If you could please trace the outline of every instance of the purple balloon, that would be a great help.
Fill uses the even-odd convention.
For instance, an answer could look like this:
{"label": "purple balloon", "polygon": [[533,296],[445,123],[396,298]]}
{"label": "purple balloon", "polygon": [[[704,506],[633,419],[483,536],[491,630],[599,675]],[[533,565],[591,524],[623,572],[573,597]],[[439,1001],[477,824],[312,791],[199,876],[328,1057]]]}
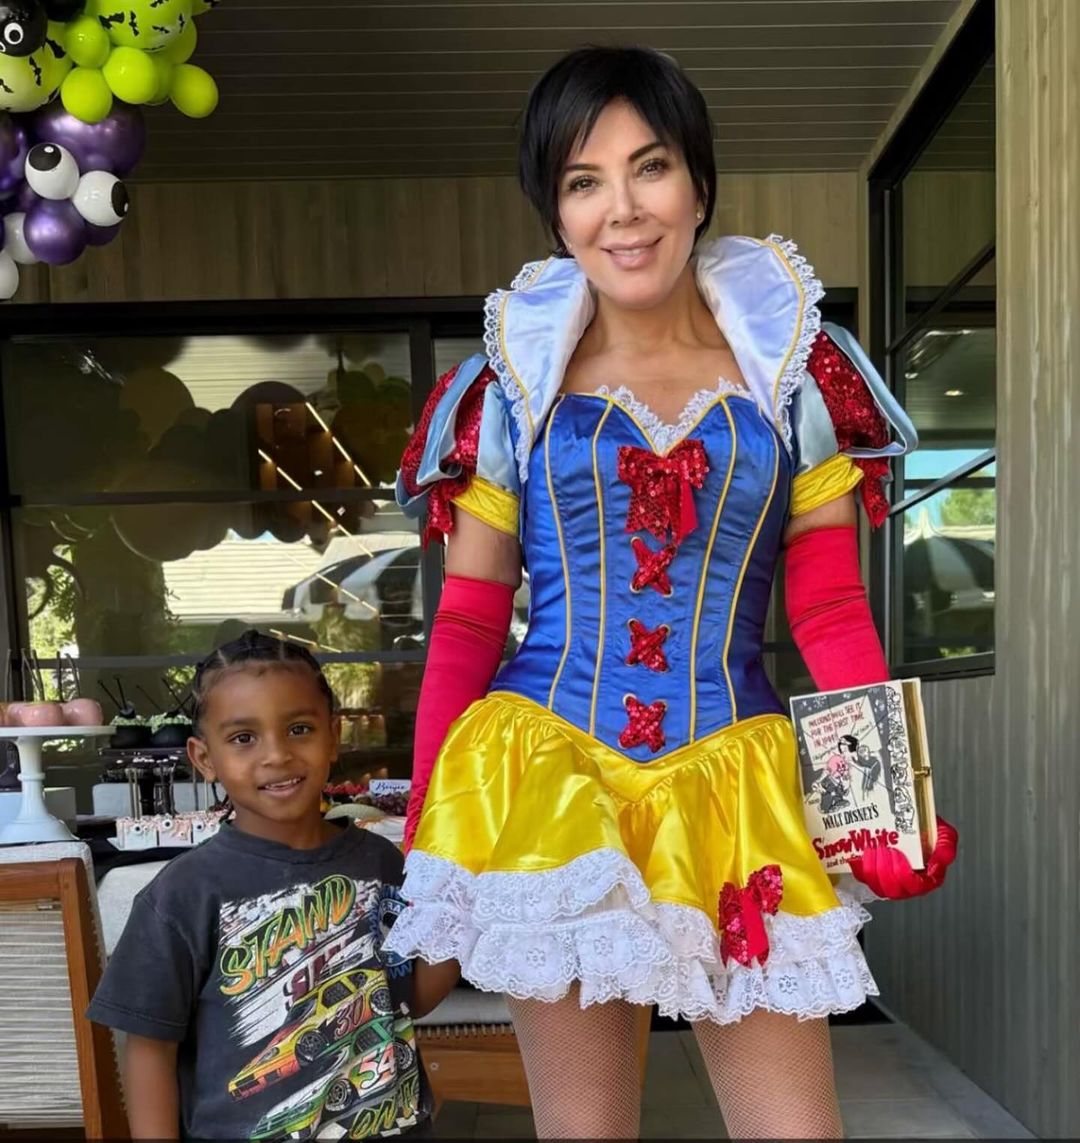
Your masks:
{"label": "purple balloon", "polygon": [[24,224],[24,237],[29,248],[41,261],[51,265],[66,265],[79,257],[87,246],[86,224],[70,201],[42,200],[27,213]]}
{"label": "purple balloon", "polygon": [[16,193],[15,197],[16,209],[24,212],[28,212],[42,200],[41,196],[37,195],[25,180]]}
{"label": "purple balloon", "polygon": [[18,150],[15,129],[15,122],[9,113],[1,113],[0,118],[0,166],[7,166],[16,155]]}
{"label": "purple balloon", "polygon": [[15,192],[25,178],[25,161],[30,145],[28,134],[23,125],[11,120],[10,133],[4,138],[0,160],[0,196],[6,196]]}
{"label": "purple balloon", "polygon": [[87,243],[92,246],[104,246],[111,242],[117,235],[120,229],[120,223],[109,226],[99,226],[88,223],[84,221]]}
{"label": "purple balloon", "polygon": [[110,115],[97,124],[87,124],[66,112],[58,99],[40,109],[33,115],[33,127],[36,141],[58,144],[66,148],[74,157],[81,173],[96,170],[106,170],[122,178],[129,174],[141,157],[145,143],[145,125],[141,109],[117,101]]}

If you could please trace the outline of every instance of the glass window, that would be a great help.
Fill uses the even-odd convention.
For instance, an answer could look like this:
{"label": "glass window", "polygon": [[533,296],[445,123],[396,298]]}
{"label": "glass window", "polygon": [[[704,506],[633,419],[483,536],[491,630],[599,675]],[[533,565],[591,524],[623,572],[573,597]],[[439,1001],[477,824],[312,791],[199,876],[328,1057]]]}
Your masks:
{"label": "glass window", "polygon": [[[438,593],[427,589],[440,554],[420,551],[418,525],[398,510],[391,486],[415,416],[410,331],[327,331],[321,333],[151,337],[21,338],[3,344],[3,393],[15,594],[20,610],[12,664],[22,664],[22,679],[8,679],[8,692],[58,694],[62,666],[65,686],[101,701],[108,720],[121,693],[144,717],[174,708],[188,694],[195,663],[213,647],[253,627],[306,646],[319,656],[342,709],[343,778],[385,773],[407,774],[428,628]],[[80,810],[89,810],[85,774],[100,778],[101,762],[84,742],[54,753],[55,780],[80,788]],[[461,339],[445,347],[455,358],[476,342]],[[419,378],[420,401],[433,380]]]}
{"label": "glass window", "polygon": [[[959,274],[995,237],[996,192],[994,171],[995,153],[994,61],[990,60],[919,156],[902,185],[903,279],[909,314],[918,313],[930,299]],[[985,269],[970,284],[975,287],[994,285],[993,267]]]}
{"label": "glass window", "polygon": [[982,469],[977,477],[956,482],[910,508],[901,515],[903,542],[900,581],[902,616],[902,660],[907,664],[992,652],[994,647],[995,551],[996,499],[993,477],[985,477]]}
{"label": "glass window", "polygon": [[[895,155],[896,181],[872,183],[872,193],[890,192],[885,205],[885,249],[900,247],[903,256],[885,281],[886,304],[876,318],[884,337],[887,379],[920,432],[920,450],[896,465],[895,502],[882,541],[890,573],[884,608],[891,660],[906,673],[956,669],[952,662],[994,651],[996,508],[995,430],[996,418],[994,60],[987,40],[983,64],[974,56],[971,82],[930,138],[910,142],[920,150],[913,165]],[[876,264],[885,268],[889,261],[882,253]]]}

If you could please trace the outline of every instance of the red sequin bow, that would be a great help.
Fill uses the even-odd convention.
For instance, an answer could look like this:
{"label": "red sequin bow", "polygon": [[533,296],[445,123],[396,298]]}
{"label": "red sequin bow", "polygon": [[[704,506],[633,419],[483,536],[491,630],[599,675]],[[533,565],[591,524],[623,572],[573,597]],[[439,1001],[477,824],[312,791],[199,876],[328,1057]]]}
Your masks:
{"label": "red sequin bow", "polygon": [[644,704],[634,696],[626,696],[625,703],[628,715],[628,724],[619,737],[620,745],[625,749],[630,749],[644,743],[655,753],[663,747],[666,741],[661,725],[666,709],[666,703],[660,700],[651,704]]}
{"label": "red sequin bow", "polygon": [[783,893],[781,867],[775,864],[766,866],[751,874],[744,889],[730,882],[724,883],[719,900],[719,917],[721,937],[721,956],[725,963],[732,957],[744,967],[749,967],[755,958],[763,965],[769,956],[769,944],[764,923],[764,914],[776,915]]}
{"label": "red sequin bow", "polygon": [[631,496],[626,525],[626,532],[646,530],[662,541],[667,539],[668,532],[672,532],[672,541],[677,545],[697,527],[697,518],[692,490],[701,488],[709,469],[705,448],[700,440],[686,440],[666,455],[661,456],[642,448],[627,446],[619,448],[617,473],[619,479],[630,486]]}

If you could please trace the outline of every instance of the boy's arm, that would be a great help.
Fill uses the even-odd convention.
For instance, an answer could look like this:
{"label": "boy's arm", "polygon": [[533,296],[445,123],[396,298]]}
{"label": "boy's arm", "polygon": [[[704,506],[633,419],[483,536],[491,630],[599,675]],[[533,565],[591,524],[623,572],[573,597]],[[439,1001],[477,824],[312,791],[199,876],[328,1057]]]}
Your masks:
{"label": "boy's arm", "polygon": [[432,964],[417,958],[413,967],[413,999],[411,1015],[415,1018],[422,1017],[435,1009],[457,984],[461,975],[460,964],[456,959]]}
{"label": "boy's arm", "polygon": [[130,1132],[132,1140],[179,1140],[179,1097],[177,1073],[177,1042],[128,1034],[125,1047],[124,1082]]}

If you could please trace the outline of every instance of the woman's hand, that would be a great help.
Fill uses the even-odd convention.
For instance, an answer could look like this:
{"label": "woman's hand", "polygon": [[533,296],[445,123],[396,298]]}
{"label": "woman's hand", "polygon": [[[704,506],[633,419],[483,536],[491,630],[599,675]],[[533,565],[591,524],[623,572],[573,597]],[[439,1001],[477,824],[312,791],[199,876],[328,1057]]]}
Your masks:
{"label": "woman's hand", "polygon": [[937,841],[924,870],[913,870],[906,856],[896,847],[878,847],[866,850],[861,857],[849,859],[851,874],[859,881],[867,885],[878,898],[897,900],[920,896],[939,888],[944,881],[947,869],[955,861],[958,845],[958,832],[954,827],[939,816],[937,820]]}

